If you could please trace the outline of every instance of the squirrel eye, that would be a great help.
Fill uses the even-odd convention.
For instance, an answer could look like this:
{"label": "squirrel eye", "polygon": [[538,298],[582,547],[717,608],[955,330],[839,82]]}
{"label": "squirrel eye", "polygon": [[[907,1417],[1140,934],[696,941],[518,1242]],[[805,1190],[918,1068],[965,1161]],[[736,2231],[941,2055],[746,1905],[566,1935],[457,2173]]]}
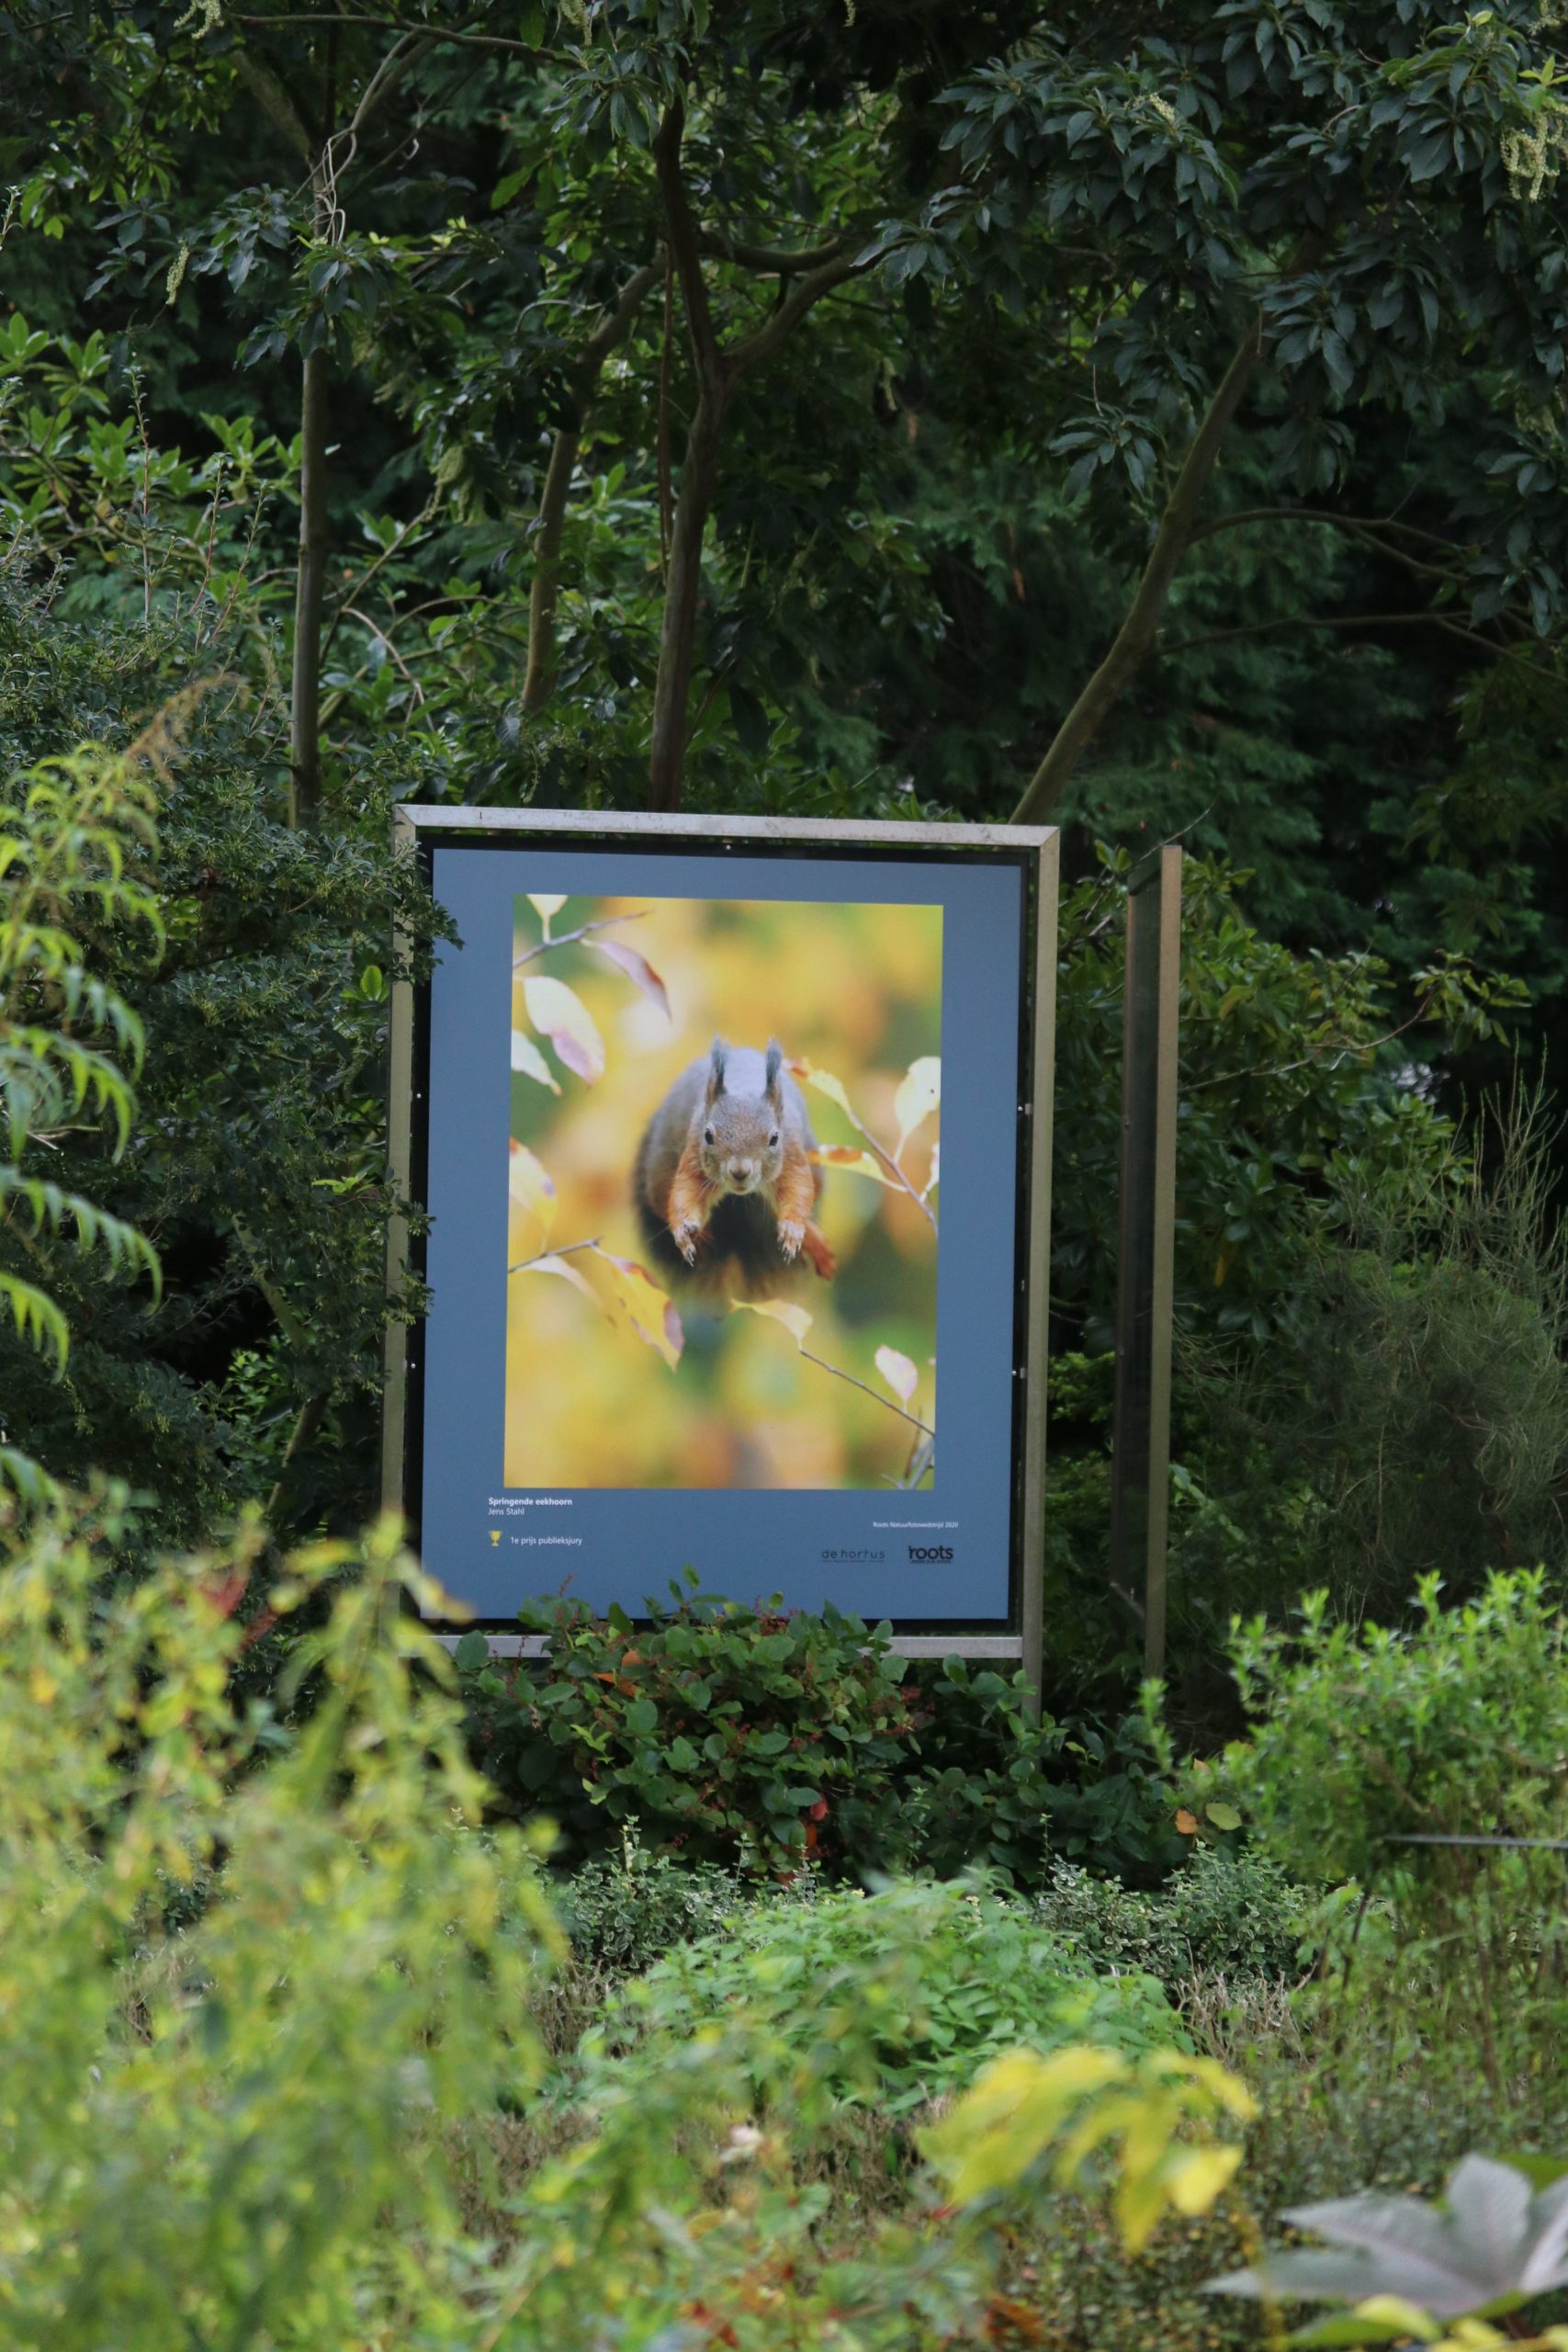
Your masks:
{"label": "squirrel eye", "polygon": [[769,1138],[770,1147],[776,1147],[780,1139],[778,1131],[775,1130],[770,1134]]}
{"label": "squirrel eye", "polygon": [[716,1140],[715,1130],[711,1125],[704,1130],[704,1140],[706,1145],[712,1146]]}

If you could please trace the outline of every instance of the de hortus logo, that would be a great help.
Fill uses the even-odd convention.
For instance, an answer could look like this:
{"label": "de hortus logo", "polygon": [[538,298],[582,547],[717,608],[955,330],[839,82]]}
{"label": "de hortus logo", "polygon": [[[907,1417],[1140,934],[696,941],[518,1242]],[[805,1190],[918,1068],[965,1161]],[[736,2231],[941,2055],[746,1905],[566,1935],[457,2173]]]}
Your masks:
{"label": "de hortus logo", "polygon": [[908,1547],[908,1560],[912,1563],[951,1563],[954,1557],[953,1548],[947,1544],[918,1545],[910,1544]]}

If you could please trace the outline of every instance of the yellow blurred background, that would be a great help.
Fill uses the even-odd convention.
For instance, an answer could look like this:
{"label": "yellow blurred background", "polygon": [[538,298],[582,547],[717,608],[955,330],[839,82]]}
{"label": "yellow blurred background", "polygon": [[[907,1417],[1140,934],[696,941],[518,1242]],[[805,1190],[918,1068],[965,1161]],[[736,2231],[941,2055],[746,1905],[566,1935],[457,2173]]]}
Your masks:
{"label": "yellow blurred background", "polygon": [[[942,920],[940,907],[532,896],[518,898],[513,946],[505,1485],[515,1487],[860,1487],[929,1482],[927,1430],[934,1432]],[[634,1204],[632,1175],[639,1137],[671,1082],[717,1035],[756,1048],[776,1035],[789,1061],[809,1063],[817,1080],[798,1079],[818,1145],[853,1154],[857,1166],[829,1165],[818,1220],[839,1258],[837,1275],[825,1283],[804,1263],[780,1285],[783,1312],[745,1310],[683,1288],[651,1261]],[[867,1146],[867,1136],[896,1159],[908,1191]]]}

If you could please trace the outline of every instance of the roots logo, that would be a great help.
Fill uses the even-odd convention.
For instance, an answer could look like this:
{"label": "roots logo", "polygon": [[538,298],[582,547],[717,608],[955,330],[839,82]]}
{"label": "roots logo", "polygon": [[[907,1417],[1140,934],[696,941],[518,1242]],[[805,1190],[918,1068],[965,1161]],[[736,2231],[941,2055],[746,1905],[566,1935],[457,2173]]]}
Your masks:
{"label": "roots logo", "polygon": [[929,1545],[923,1546],[912,1544],[908,1546],[908,1560],[912,1563],[951,1563],[955,1555],[953,1547],[945,1544]]}

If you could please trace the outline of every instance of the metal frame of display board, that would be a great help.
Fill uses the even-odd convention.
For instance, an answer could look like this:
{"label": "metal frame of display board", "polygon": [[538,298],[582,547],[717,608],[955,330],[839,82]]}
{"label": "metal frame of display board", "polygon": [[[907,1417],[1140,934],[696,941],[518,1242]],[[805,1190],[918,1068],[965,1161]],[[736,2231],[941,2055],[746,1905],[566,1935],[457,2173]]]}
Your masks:
{"label": "metal frame of display board", "polygon": [[[894,1636],[900,1656],[1018,1659],[1038,1691],[1042,1648],[1047,1321],[1059,851],[1057,829],[660,816],[645,814],[405,805],[394,811],[394,844],[405,854],[422,857],[428,880],[434,846],[484,836],[533,836],[542,845],[617,844],[651,849],[733,845],[751,852],[840,849],[872,858],[905,852],[1010,853],[1025,872],[1032,937],[1025,935],[1020,978],[1024,1017],[1019,1096],[1020,1227],[1026,1240],[1016,1351],[1014,1626],[1005,1631],[910,1631]],[[391,991],[389,1078],[389,1158],[397,1210],[388,1225],[388,1289],[392,1306],[385,1347],[382,1493],[387,1507],[402,1511],[412,1489],[411,1470],[421,1368],[417,1327],[396,1313],[409,1272],[423,1272],[423,1257],[401,1205],[412,1198],[421,1117],[423,989],[400,977]],[[487,1635],[496,1655],[537,1655],[544,1637],[493,1632]],[[410,941],[397,942],[396,965],[406,969]]]}
{"label": "metal frame of display board", "polygon": [[1127,888],[1123,1053],[1111,1488],[1111,1577],[1112,1592],[1143,1618],[1145,1674],[1159,1675],[1165,1657],[1173,1309],[1182,850],[1167,843],[1134,868]]}

